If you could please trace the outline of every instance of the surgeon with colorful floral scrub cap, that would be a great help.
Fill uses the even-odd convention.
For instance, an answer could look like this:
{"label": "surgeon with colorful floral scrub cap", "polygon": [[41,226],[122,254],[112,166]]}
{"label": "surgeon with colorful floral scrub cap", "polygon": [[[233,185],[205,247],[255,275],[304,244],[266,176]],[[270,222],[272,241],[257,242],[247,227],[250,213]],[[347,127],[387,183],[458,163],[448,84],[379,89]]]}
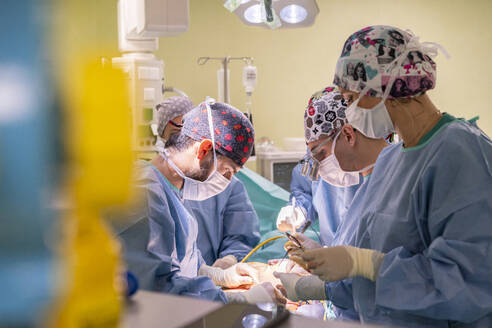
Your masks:
{"label": "surgeon with colorful floral scrub cap", "polygon": [[[306,251],[301,255],[305,266],[324,281],[336,281],[352,277],[353,300],[362,322],[403,327],[492,327],[492,141],[474,122],[460,119],[438,109],[427,93],[436,86],[436,64],[433,59],[442,47],[436,43],[422,42],[410,32],[388,26],[371,26],[352,34],[345,43],[336,67],[335,81],[349,106],[346,112],[348,123],[369,138],[380,138],[396,131],[403,142],[387,147],[379,156],[368,185],[361,199],[356,195],[353,202],[360,204],[352,214],[360,219],[353,246],[340,246]],[[345,75],[347,65],[361,63],[366,73],[366,81],[351,79]],[[380,47],[391,48],[383,53],[395,56],[392,61],[378,61]],[[339,158],[340,168],[348,170],[348,164]]]}

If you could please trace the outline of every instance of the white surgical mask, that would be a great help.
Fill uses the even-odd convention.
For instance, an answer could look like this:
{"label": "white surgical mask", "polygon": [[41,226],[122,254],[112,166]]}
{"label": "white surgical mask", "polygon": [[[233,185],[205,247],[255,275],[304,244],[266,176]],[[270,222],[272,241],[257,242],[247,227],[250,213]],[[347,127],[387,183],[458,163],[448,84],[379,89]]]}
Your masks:
{"label": "white surgical mask", "polygon": [[335,186],[342,187],[346,187],[359,184],[360,180],[360,173],[364,172],[372,168],[375,164],[369,165],[360,170],[350,172],[342,170],[336,157],[335,152],[336,141],[341,132],[341,130],[334,138],[332,145],[331,154],[320,163],[320,167],[319,171],[321,178],[330,184]]}
{"label": "white surgical mask", "polygon": [[360,94],[359,98],[352,103],[345,111],[348,122],[355,128],[367,137],[377,139],[385,138],[386,137],[395,131],[395,129],[385,104],[386,97],[383,97],[381,102],[380,102],[371,109],[365,109],[358,106],[359,101],[365,93],[364,89]]}
{"label": "white surgical mask", "polygon": [[215,141],[214,137],[212,115],[210,107],[210,103],[214,103],[214,100],[207,97],[206,102],[208,121],[213,148],[212,147],[214,162],[214,170],[205,181],[200,181],[187,177],[175,164],[165,152],[167,151],[161,152],[161,156],[166,159],[171,166],[184,180],[184,185],[182,191],[182,195],[183,199],[198,201],[206,200],[220,193],[226,189],[230,182],[230,181],[217,171],[217,160],[215,152]]}
{"label": "white surgical mask", "polygon": [[322,179],[328,183],[334,186],[341,187],[346,187],[359,184],[359,172],[347,172],[342,170],[335,155],[335,150],[336,140],[340,133],[340,131],[335,137],[332,144],[331,154],[320,162],[319,173]]}

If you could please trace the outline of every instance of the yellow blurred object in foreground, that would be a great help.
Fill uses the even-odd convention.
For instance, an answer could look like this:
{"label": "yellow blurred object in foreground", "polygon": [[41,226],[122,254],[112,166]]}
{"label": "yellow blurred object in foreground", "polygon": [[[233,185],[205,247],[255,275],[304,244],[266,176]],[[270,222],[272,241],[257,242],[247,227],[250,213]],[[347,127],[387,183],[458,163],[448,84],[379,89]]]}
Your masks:
{"label": "yellow blurred object in foreground", "polygon": [[119,324],[123,299],[122,266],[120,259],[120,245],[101,219],[100,210],[105,206],[125,203],[129,195],[129,186],[131,174],[132,155],[130,145],[130,124],[128,96],[123,72],[108,68],[104,68],[98,63],[71,66],[72,72],[65,72],[62,84],[65,100],[64,105],[68,123],[66,131],[69,162],[69,176],[66,186],[69,201],[72,205],[63,219],[65,240],[61,251],[66,267],[67,287],[60,298],[55,313],[55,326],[64,328],[79,327],[115,327]]}

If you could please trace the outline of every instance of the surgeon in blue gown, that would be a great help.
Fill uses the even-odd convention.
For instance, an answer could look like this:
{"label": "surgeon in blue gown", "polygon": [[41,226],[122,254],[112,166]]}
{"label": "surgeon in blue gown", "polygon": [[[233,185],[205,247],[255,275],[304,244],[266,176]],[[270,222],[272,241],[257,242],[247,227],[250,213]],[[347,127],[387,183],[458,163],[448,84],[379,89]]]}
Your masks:
{"label": "surgeon in blue gown", "polygon": [[233,176],[229,185],[225,190],[218,195],[202,201],[185,200],[184,206],[193,214],[197,221],[199,227],[197,244],[206,263],[212,265],[225,269],[238,262],[251,251],[253,247],[257,245],[260,239],[258,218],[244,186],[240,180]]}
{"label": "surgeon in blue gown", "polygon": [[[351,43],[361,35],[370,33],[372,38],[395,44],[395,69],[387,70],[388,78],[382,79],[377,75],[367,80],[365,84],[352,84],[344,80],[344,67],[358,58],[375,56],[378,52],[369,45],[352,52],[347,48],[337,64],[335,82],[345,88],[340,90],[351,106],[347,111],[349,122],[367,136],[377,137],[391,131],[397,131],[403,141],[384,150],[379,157],[364,194],[357,194],[353,201],[358,204],[356,215],[360,220],[353,246],[340,246],[306,251],[300,256],[311,272],[326,281],[336,281],[352,277],[353,300],[362,322],[403,327],[492,327],[492,167],[492,141],[476,124],[439,111],[426,92],[435,86],[436,65],[430,57],[438,53],[431,43],[421,44],[415,36],[406,31],[387,26],[371,26],[355,33],[346,42]],[[408,72],[420,83],[421,88],[411,89],[393,86],[392,82]],[[420,52],[422,61],[404,69],[406,57],[411,51]],[[343,170],[355,170],[349,158],[340,153],[337,157]],[[370,61],[371,71],[382,72],[377,61]]]}
{"label": "surgeon in blue gown", "polygon": [[251,152],[245,152],[246,147],[251,147],[254,140],[254,132],[250,122],[241,112],[231,106],[209,100],[186,114],[182,131],[171,135],[164,148],[159,147],[160,156],[149,162],[139,161],[136,166],[136,179],[135,186],[140,195],[136,205],[126,214],[124,222],[116,228],[123,245],[125,259],[129,270],[136,274],[143,289],[202,298],[225,302],[285,302],[280,293],[269,283],[260,284],[243,293],[224,293],[216,286],[233,287],[257,282],[258,274],[255,269],[244,263],[236,264],[226,269],[208,266],[203,259],[196,243],[198,232],[197,222],[183,204],[183,200],[190,199],[201,201],[219,194],[229,186],[230,180],[246,161]]}
{"label": "surgeon in blue gown", "polygon": [[[201,201],[185,200],[184,205],[197,221],[198,225],[198,234],[197,245],[206,264],[220,267],[226,269],[239,261],[255,247],[260,239],[258,218],[244,186],[237,178],[233,176],[230,183],[225,190],[217,195]],[[156,107],[158,119],[158,126],[159,142],[162,147],[172,134],[179,133],[183,125],[183,115],[193,109],[193,103],[188,97],[180,96],[174,96],[166,99]]]}
{"label": "surgeon in blue gown", "polygon": [[[344,245],[350,244],[354,239],[358,224],[358,220],[356,216],[351,215],[352,206],[351,201],[354,196],[365,192],[373,164],[380,153],[388,144],[382,139],[367,138],[348,125],[344,125],[347,121],[345,115],[346,104],[338,90],[333,87],[328,87],[312,97],[305,112],[304,121],[306,140],[309,148],[308,155],[304,160],[311,165],[319,164],[320,179],[314,193],[312,209],[316,207],[320,218],[320,228],[322,233],[321,240],[325,243],[319,244],[302,234],[295,234],[305,249],[319,249],[323,246]],[[315,276],[301,277],[295,274],[289,273],[284,274],[280,273],[278,276],[289,299],[296,300],[331,300],[334,305],[334,313],[337,319],[358,321],[359,317],[354,307],[350,280],[326,283]],[[360,169],[356,172],[343,172],[334,159],[333,152],[338,150],[342,147],[346,149],[352,154],[356,154],[362,148],[367,156],[359,161]],[[296,196],[308,205],[307,200],[310,185],[315,186],[314,182],[299,184],[307,192],[299,193],[300,188],[296,188]],[[296,248],[292,242],[288,242],[285,246],[289,251],[291,259],[296,260]],[[300,174],[300,170],[296,169],[299,182],[311,181]],[[328,125],[325,123],[337,122],[341,122],[336,125]]]}
{"label": "surgeon in blue gown", "polygon": [[[361,183],[352,186],[344,187],[334,186],[323,180],[312,181],[307,177],[301,174],[302,165],[298,164],[293,170],[292,175],[290,201],[286,206],[292,206],[292,198],[295,197],[296,201],[296,206],[300,207],[301,211],[307,213],[306,219],[312,222],[319,221],[320,233],[319,237],[321,245],[331,245],[337,229],[350,204]],[[302,226],[306,222],[304,220],[296,229]],[[279,222],[279,229],[282,229]]]}

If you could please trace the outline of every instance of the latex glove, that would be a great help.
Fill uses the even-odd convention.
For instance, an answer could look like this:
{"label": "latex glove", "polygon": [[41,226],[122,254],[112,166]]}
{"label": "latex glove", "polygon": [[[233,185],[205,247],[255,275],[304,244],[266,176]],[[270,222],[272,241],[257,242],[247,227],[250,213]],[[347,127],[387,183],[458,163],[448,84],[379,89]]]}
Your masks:
{"label": "latex glove", "polygon": [[357,276],[361,276],[371,280],[375,281],[377,275],[381,264],[384,258],[384,254],[378,251],[367,249],[358,248],[350,246],[336,246],[332,247],[311,250],[307,250],[295,256],[300,256],[304,262],[306,267],[311,273],[315,274],[325,281],[337,281]]}
{"label": "latex glove", "polygon": [[276,271],[280,273],[294,273],[301,274],[305,275],[310,273],[307,271],[298,264],[295,262],[289,259],[274,259],[272,260],[268,260],[268,264],[271,265],[277,265]]}
{"label": "latex glove", "polygon": [[[293,235],[301,242],[301,243],[305,250],[306,249],[313,249],[322,248],[322,246],[317,242],[313,240],[301,233],[297,233]],[[298,248],[296,244],[290,240],[284,244],[284,249],[288,251]]]}
{"label": "latex glove", "polygon": [[283,232],[287,231],[294,232],[303,225],[306,221],[306,216],[302,208],[298,207],[294,208],[291,204],[282,208],[281,209],[278,215],[276,224],[279,231]]}
{"label": "latex glove", "polygon": [[325,283],[316,276],[312,275],[302,276],[292,273],[284,273],[274,272],[275,277],[281,280],[282,284],[277,286],[278,289],[283,292],[286,297],[291,301],[310,300],[326,300]]}
{"label": "latex glove", "polygon": [[252,267],[245,263],[240,263],[232,266],[225,270],[217,267],[213,267],[206,265],[202,265],[199,270],[198,274],[201,276],[206,276],[212,279],[215,284],[219,286],[231,288],[238,287],[244,285],[250,285],[258,282],[258,271]]}
{"label": "latex glove", "polygon": [[240,302],[244,302],[252,304],[263,303],[275,303],[284,305],[287,301],[282,292],[277,289],[269,282],[266,282],[259,285],[253,287],[247,291],[239,293],[237,292],[225,292],[226,297],[229,303]]}
{"label": "latex glove", "polygon": [[232,266],[238,262],[235,256],[231,255],[227,255],[223,257],[216,260],[212,266],[215,267],[217,267],[222,269],[226,269]]}

